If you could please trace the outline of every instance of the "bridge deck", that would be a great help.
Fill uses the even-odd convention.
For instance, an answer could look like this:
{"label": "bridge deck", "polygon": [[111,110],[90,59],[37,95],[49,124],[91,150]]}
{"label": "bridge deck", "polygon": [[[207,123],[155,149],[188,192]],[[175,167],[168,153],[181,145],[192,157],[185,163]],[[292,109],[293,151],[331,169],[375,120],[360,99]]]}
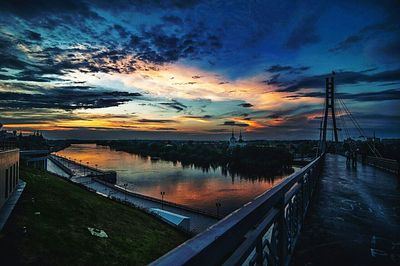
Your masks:
{"label": "bridge deck", "polygon": [[354,168],[346,165],[346,159],[342,156],[327,154],[324,169],[308,216],[306,220],[292,261],[292,265],[400,265],[400,188],[395,176],[372,167],[359,164]]}

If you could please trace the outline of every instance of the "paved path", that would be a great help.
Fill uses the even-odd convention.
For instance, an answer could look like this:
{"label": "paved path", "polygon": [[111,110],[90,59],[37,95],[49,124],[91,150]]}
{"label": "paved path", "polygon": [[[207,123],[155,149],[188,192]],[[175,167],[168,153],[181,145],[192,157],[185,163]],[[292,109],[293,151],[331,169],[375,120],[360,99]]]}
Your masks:
{"label": "paved path", "polygon": [[[201,232],[205,230],[210,226],[217,222],[218,220],[210,216],[188,210],[174,206],[170,206],[165,204],[162,206],[160,202],[156,199],[152,200],[151,199],[141,198],[140,196],[136,196],[132,193],[126,193],[110,186],[105,185],[99,182],[95,181],[91,178],[84,176],[89,172],[83,168],[85,167],[72,163],[64,164],[74,173],[74,177],[70,178],[74,182],[82,184],[94,190],[98,193],[104,196],[111,197],[111,196],[123,201],[126,201],[140,208],[146,209],[153,208],[157,208],[161,209],[162,207],[166,210],[175,213],[188,217],[190,217],[190,231],[196,234]],[[64,160],[59,159],[60,163]]]}
{"label": "paved path", "polygon": [[354,168],[347,166],[343,156],[327,154],[325,164],[319,186],[305,222],[292,262],[293,265],[306,265],[310,266],[333,265],[400,265],[400,189],[395,176],[372,167],[359,164]]}

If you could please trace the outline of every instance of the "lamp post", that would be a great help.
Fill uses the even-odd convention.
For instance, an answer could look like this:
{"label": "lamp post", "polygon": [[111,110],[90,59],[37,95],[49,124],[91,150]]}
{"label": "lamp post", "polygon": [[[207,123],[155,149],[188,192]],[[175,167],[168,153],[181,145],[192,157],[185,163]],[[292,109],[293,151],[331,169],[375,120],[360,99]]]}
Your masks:
{"label": "lamp post", "polygon": [[216,204],[217,214],[217,218],[219,218],[219,208],[221,207],[221,203],[217,202],[216,202],[215,206]]}
{"label": "lamp post", "polygon": [[165,193],[165,191],[161,191],[160,193],[161,197],[161,201],[162,209],[163,209],[164,204],[163,201],[165,200],[163,200]]}
{"label": "lamp post", "polygon": [[128,183],[124,183],[123,185],[125,190],[125,194],[124,192],[125,198],[125,203],[127,200],[127,189]]}
{"label": "lamp post", "polygon": [[89,162],[85,162],[87,163],[87,172],[89,176]]}

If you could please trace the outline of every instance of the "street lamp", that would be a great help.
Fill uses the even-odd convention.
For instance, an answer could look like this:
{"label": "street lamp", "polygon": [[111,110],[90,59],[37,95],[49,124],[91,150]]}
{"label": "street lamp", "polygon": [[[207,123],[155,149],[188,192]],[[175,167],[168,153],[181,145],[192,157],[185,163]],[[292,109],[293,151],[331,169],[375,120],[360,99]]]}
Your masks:
{"label": "street lamp", "polygon": [[164,202],[164,198],[163,200],[165,193],[165,191],[161,191],[160,193],[161,197],[161,202],[162,208],[163,210]]}
{"label": "street lamp", "polygon": [[217,218],[219,218],[219,208],[221,207],[221,203],[217,202],[216,201],[216,205],[215,203],[217,210]]}
{"label": "street lamp", "polygon": [[127,189],[128,183],[124,183],[123,185],[125,189],[125,203],[127,200]]}

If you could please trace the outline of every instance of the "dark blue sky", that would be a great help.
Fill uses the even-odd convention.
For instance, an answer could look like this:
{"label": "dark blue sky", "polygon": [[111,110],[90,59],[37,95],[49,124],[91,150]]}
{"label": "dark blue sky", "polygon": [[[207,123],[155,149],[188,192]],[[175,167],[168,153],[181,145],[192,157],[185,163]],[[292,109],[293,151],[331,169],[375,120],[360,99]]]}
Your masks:
{"label": "dark blue sky", "polygon": [[[375,130],[379,137],[400,137],[400,38],[400,1],[156,1],[86,1],[82,0],[56,1],[19,1],[0,2],[0,121],[6,128],[27,131],[40,129],[50,138],[74,137],[85,138],[198,138],[225,139],[232,128],[244,131],[247,138],[284,139],[317,138],[324,89],[324,78],[332,72],[336,71],[337,91],[369,136]],[[353,130],[352,137],[360,135]]]}

